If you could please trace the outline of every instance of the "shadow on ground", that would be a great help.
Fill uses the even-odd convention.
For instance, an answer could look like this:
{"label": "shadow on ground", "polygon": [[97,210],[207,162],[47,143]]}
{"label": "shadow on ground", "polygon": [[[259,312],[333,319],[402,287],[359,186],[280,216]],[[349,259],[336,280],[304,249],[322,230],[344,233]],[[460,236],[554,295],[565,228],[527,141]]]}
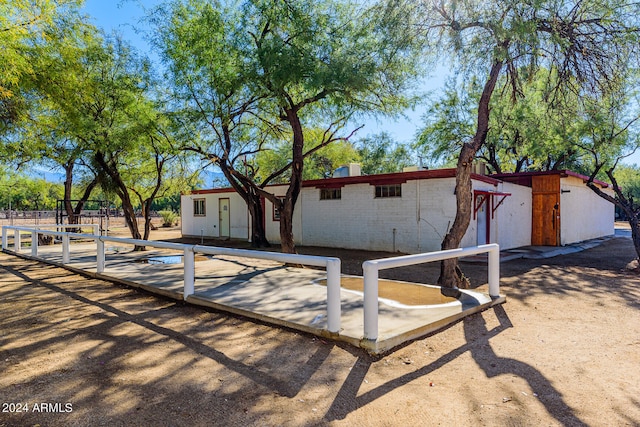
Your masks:
{"label": "shadow on ground", "polygon": [[[412,424],[438,420],[429,414],[429,406],[460,405],[458,416],[449,420],[485,423],[461,403],[465,394],[483,395],[482,388],[457,377],[460,364],[474,363],[482,381],[521,381],[537,392],[536,403],[541,409],[519,402],[512,413],[494,419],[525,426],[535,419],[545,424],[586,425],[595,420],[585,420],[556,379],[533,363],[525,352],[507,354],[495,343],[514,330],[509,303],[466,318],[442,332],[442,343],[435,334],[376,358],[348,345],[339,345],[306,335],[183,304],[69,273],[65,270],[0,254],[0,368],[0,394],[6,402],[72,402],[73,412],[0,414],[0,425],[321,425],[340,422],[364,425]],[[610,295],[625,302],[630,309],[638,309],[640,281],[625,271],[626,257],[613,259],[606,254],[628,252],[626,241],[614,239],[583,254],[536,261],[520,260],[502,264],[503,284],[508,296],[527,306],[548,298],[565,298],[579,292],[596,301]],[[437,396],[428,393],[430,378],[439,374],[454,378],[459,384]],[[478,283],[487,272],[482,266],[470,265],[465,269]],[[407,280],[410,273],[390,271],[390,278]],[[400,408],[412,404],[419,410],[391,413],[390,408]],[[361,258],[352,254],[344,265],[356,266]],[[416,270],[409,278],[416,281],[430,272]],[[434,341],[440,343],[435,352],[421,352]],[[626,415],[630,424],[640,422],[634,413]]]}

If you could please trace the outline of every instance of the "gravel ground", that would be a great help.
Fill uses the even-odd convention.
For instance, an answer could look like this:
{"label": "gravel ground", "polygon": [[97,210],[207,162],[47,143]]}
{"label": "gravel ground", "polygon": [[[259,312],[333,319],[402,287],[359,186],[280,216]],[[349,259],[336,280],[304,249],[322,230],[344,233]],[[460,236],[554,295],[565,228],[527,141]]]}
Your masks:
{"label": "gravel ground", "polygon": [[[502,264],[502,289],[508,303],[469,317],[441,331],[374,358],[353,347],[152,296],[139,291],[69,273],[64,270],[0,253],[0,426],[312,426],[321,425],[368,426],[444,425],[521,426],[640,425],[640,275],[626,267],[633,260],[633,247],[629,238],[617,237],[584,252],[540,260],[514,260]],[[362,260],[372,256],[364,251],[330,251],[342,257],[345,272],[357,274]],[[385,272],[391,278],[419,281],[433,272],[423,268]],[[486,287],[486,272],[482,265],[466,264],[462,267],[480,290]],[[310,252],[324,252],[319,248],[302,248]]]}

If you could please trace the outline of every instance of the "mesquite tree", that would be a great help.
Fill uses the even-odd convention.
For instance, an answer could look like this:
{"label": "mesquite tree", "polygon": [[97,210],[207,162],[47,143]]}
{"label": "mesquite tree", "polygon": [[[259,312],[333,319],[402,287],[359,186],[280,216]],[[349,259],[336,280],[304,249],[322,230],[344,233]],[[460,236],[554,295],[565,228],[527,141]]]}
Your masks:
{"label": "mesquite tree", "polygon": [[[485,162],[491,173],[498,173],[568,169],[581,171],[580,150],[575,144],[576,137],[574,124],[575,118],[561,112],[569,108],[575,110],[576,96],[565,96],[562,104],[552,105],[547,98],[553,93],[554,86],[549,77],[549,70],[541,69],[535,74],[523,81],[519,92],[515,98],[508,92],[501,91],[492,96],[490,107],[490,125],[485,143],[476,154],[476,158]],[[479,79],[474,77],[468,80],[450,79],[441,98],[432,104],[423,117],[424,124],[413,146],[423,152],[424,157],[431,159],[433,163],[455,163],[463,143],[471,139],[474,133],[477,119],[477,100],[482,89]],[[503,75],[497,83],[498,87],[505,87],[507,75]]]}
{"label": "mesquite tree", "polygon": [[[485,143],[489,129],[490,103],[500,77],[505,74],[507,87],[516,96],[521,89],[522,67],[528,67],[530,76],[540,66],[552,71],[558,80],[552,98],[571,90],[584,93],[596,93],[612,86],[621,67],[626,66],[638,47],[638,21],[640,7],[637,3],[613,0],[535,1],[504,1],[480,2],[473,0],[446,1],[442,0],[425,1],[426,11],[423,24],[429,45],[443,54],[454,56],[466,70],[487,70],[478,103],[476,125],[473,137],[462,145],[456,167],[456,198],[457,210],[454,222],[442,242],[442,249],[458,248],[470,222],[472,205],[471,174],[473,160]],[[442,261],[439,283],[445,287],[468,287],[468,281],[458,267],[457,259]]]}
{"label": "mesquite tree", "polygon": [[[618,207],[625,216],[631,228],[632,238],[637,256],[640,260],[640,206],[634,198],[632,188],[625,188],[618,184],[618,180],[615,175],[616,168],[623,159],[636,151],[640,148],[640,111],[638,106],[637,79],[632,80],[621,74],[618,87],[600,97],[583,97],[580,104],[581,108],[574,116],[582,135],[578,144],[581,149],[588,153],[591,161],[591,171],[587,185],[598,195]],[[602,186],[595,182],[599,176],[609,181],[612,192],[605,191]]]}
{"label": "mesquite tree", "polygon": [[[397,10],[374,10],[360,5],[330,0],[316,1],[250,0],[240,4],[232,2],[200,2],[184,0],[156,9],[152,19],[159,27],[157,43],[169,65],[176,97],[186,114],[197,120],[201,144],[192,144],[184,148],[200,153],[219,166],[234,188],[246,201],[252,216],[254,245],[259,237],[254,233],[262,227],[260,197],[268,199],[280,212],[280,239],[283,252],[295,252],[292,222],[294,209],[301,187],[304,158],[335,141],[348,139],[336,132],[337,126],[355,113],[368,111],[389,112],[406,105],[404,86],[414,69],[406,40],[402,37],[399,24],[384,32],[384,20],[399,19]],[[251,168],[245,168],[245,159],[264,148],[272,140],[287,141],[290,147],[289,162],[283,167],[269,173],[259,183],[255,181]],[[284,199],[266,190],[266,183],[286,172],[290,175]],[[306,141],[307,131],[325,130],[323,140],[310,146]]]}

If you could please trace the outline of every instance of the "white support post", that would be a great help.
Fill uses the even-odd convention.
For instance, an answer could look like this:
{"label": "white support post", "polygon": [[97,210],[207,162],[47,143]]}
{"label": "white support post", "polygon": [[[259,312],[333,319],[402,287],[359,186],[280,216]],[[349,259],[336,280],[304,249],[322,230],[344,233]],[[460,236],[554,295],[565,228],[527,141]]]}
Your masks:
{"label": "white support post", "polygon": [[105,268],[105,247],[104,242],[99,237],[96,241],[97,248],[96,249],[96,272],[99,274],[103,273]]}
{"label": "white support post", "polygon": [[21,239],[20,230],[16,230],[18,229],[14,230],[14,250],[16,253],[20,252],[21,248]]}
{"label": "white support post", "polygon": [[491,249],[488,254],[488,274],[489,290],[489,294],[491,298],[498,298],[500,295],[500,251],[497,245]]}
{"label": "white support post", "polygon": [[32,231],[31,236],[31,256],[33,257],[37,257],[38,253],[38,232],[36,231]]}
{"label": "white support post", "polygon": [[2,227],[2,250],[7,250],[8,248],[8,242],[7,229],[6,227]]}
{"label": "white support post", "polygon": [[184,282],[183,299],[186,300],[188,296],[194,294],[195,276],[195,255],[193,247],[184,247],[184,261],[183,265],[184,273]]}
{"label": "white support post", "polygon": [[364,289],[364,338],[368,340],[377,340],[378,336],[378,311],[379,307],[378,300],[378,266],[376,261],[367,261],[363,263]]}
{"label": "white support post", "polygon": [[68,234],[64,234],[62,237],[62,243],[63,261],[62,259],[63,264],[68,264],[70,261],[70,239]]}
{"label": "white support post", "polygon": [[341,326],[341,306],[340,291],[341,261],[337,259],[328,259],[326,264],[327,278],[327,328],[330,333],[339,333]]}

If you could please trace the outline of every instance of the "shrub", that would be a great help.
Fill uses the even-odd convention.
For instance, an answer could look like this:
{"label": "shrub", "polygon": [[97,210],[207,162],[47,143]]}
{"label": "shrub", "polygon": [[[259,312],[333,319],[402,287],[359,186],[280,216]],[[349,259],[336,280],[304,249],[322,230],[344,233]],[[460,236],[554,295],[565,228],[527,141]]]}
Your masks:
{"label": "shrub", "polygon": [[177,213],[171,210],[166,210],[162,211],[157,212],[161,217],[163,221],[162,227],[171,227],[175,225],[177,225],[179,216]]}

